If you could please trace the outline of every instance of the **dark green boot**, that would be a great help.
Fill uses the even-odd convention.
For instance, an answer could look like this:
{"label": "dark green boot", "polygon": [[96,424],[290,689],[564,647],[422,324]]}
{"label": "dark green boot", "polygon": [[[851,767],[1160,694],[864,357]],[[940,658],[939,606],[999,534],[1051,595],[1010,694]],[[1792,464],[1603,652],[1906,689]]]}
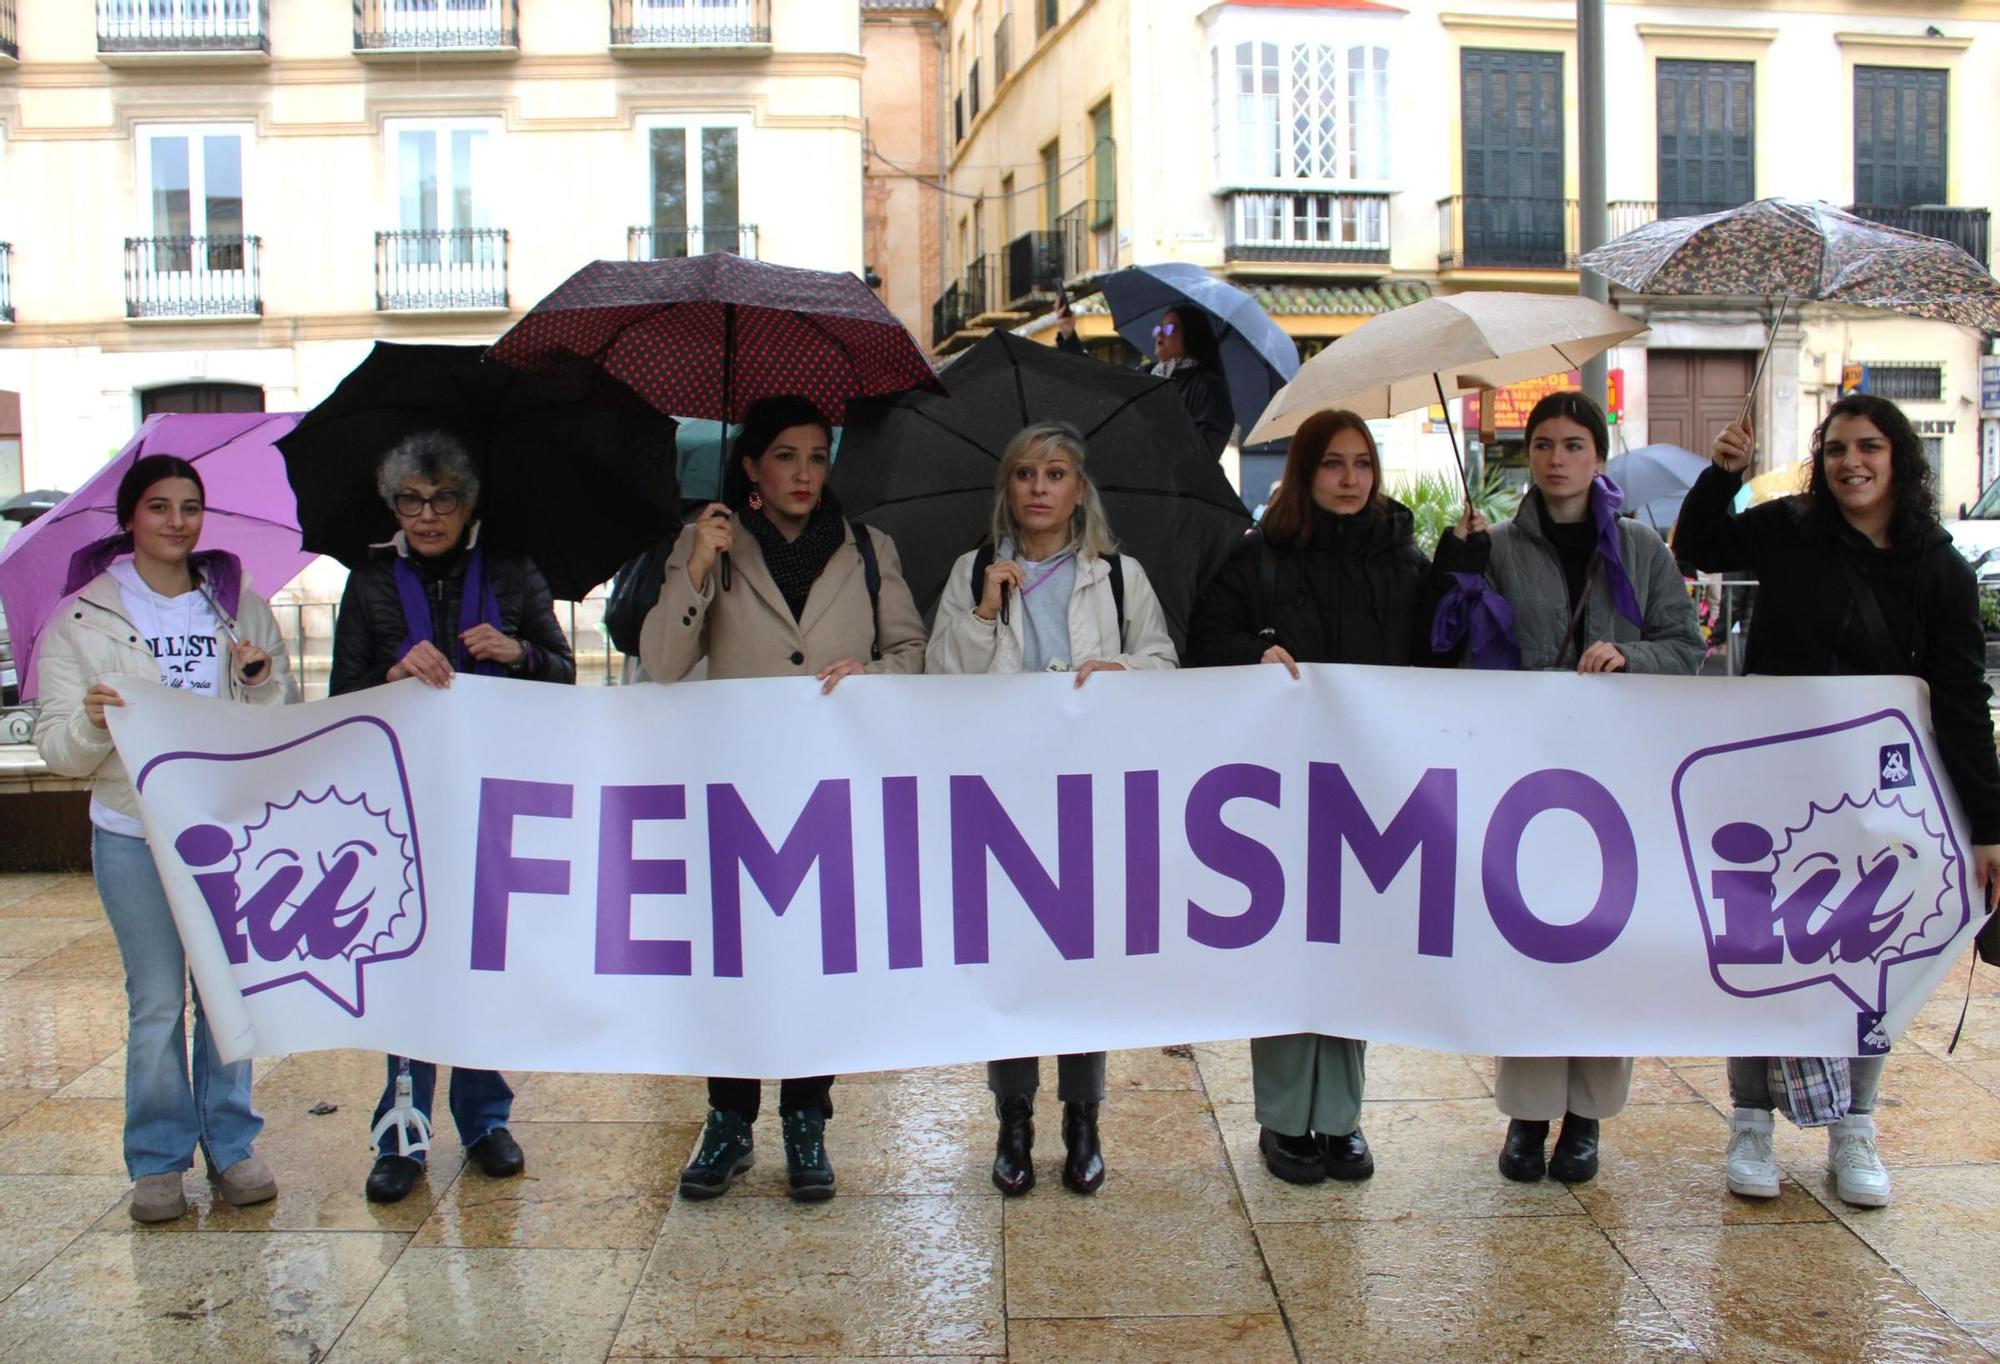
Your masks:
{"label": "dark green boot", "polygon": [[682,1174],[678,1190],[684,1198],[703,1199],[718,1197],[727,1191],[737,1177],[754,1164],[754,1145],[750,1124],[739,1114],[714,1108],[708,1115],[699,1149]]}
{"label": "dark green boot", "polygon": [[817,1109],[804,1109],[783,1113],[782,1118],[783,1136],[789,1179],[789,1196],[795,1201],[819,1201],[829,1199],[834,1195],[835,1174],[826,1155],[824,1143],[825,1116]]}

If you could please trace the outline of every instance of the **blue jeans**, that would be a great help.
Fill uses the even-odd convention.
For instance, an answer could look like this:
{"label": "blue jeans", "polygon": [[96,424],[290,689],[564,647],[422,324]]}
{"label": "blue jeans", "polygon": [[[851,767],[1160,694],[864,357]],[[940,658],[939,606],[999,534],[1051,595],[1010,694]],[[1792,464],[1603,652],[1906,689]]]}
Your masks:
{"label": "blue jeans", "polygon": [[184,1004],[188,980],[182,944],[146,841],[93,828],[93,879],[122,954],[128,1000],[124,1156],[130,1178],[189,1170],[197,1145],[204,1151],[210,1169],[220,1171],[249,1156],[263,1122],[251,1105],[252,1062],[223,1063],[209,1031],[198,988],[194,996],[194,1044],[191,1081]]}
{"label": "blue jeans", "polygon": [[[449,1076],[448,1105],[462,1145],[468,1148],[495,1130],[508,1126],[513,1091],[499,1072],[453,1066]],[[428,1120],[433,1112],[437,1067],[434,1063],[414,1059],[409,1060],[414,1105]],[[387,1082],[371,1122],[371,1131],[395,1105],[395,1090],[400,1060],[391,1055],[386,1058]],[[377,1154],[398,1154],[392,1133],[386,1136]],[[413,1152],[409,1158],[424,1163],[425,1152]]]}

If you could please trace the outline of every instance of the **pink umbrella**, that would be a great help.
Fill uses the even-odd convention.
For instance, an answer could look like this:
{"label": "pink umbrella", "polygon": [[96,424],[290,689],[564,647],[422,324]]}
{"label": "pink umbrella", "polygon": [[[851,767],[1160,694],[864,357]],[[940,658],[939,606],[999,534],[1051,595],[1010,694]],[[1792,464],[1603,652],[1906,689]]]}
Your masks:
{"label": "pink umbrella", "polygon": [[35,650],[41,631],[61,599],[85,585],[71,579],[72,558],[81,550],[117,530],[114,505],[118,484],[133,462],[146,455],[171,454],[189,461],[202,473],[208,512],[199,548],[227,550],[241,560],[246,575],[267,595],[295,577],[316,556],[301,548],[295,500],[276,441],[298,424],[300,413],[162,414],[148,419],[125,448],[75,492],[0,547],[0,607],[4,608],[25,701],[36,694]]}

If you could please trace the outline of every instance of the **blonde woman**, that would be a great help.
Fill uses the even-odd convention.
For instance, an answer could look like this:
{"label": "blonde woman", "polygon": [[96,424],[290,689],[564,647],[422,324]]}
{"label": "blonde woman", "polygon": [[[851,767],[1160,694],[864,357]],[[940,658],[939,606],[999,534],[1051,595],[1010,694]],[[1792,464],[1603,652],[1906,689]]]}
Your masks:
{"label": "blonde woman", "polygon": [[[1177,667],[1177,657],[1161,608],[1140,563],[1119,554],[1096,489],[1089,480],[1083,436],[1067,422],[1045,422],[1028,426],[1011,440],[1000,463],[988,545],[961,556],[947,577],[925,659],[927,673],[1068,672],[1081,687],[1092,672]],[[1099,1051],[1058,1057],[1059,1095],[1064,1107],[1064,1185],[1081,1194],[1094,1193],[1106,1176],[1098,1135],[1098,1108],[1105,1094],[1105,1052]],[[992,1179],[1004,1195],[1023,1195],[1033,1187],[1033,1107],[1039,1083],[1039,1057],[990,1061],[987,1074],[1000,1121]]]}

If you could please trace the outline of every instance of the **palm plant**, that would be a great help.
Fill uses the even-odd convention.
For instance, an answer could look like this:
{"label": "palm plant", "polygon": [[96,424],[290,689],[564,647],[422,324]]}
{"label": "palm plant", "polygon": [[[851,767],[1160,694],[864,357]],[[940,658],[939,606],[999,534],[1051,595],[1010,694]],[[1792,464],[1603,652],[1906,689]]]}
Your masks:
{"label": "palm plant", "polygon": [[[1445,473],[1427,472],[1393,477],[1386,485],[1386,494],[1410,508],[1415,520],[1415,543],[1427,554],[1433,553],[1439,540],[1463,514],[1464,495],[1458,479]],[[1494,525],[1512,515],[1522,495],[1520,489],[1509,485],[1495,469],[1484,469],[1471,488],[1473,504]]]}

